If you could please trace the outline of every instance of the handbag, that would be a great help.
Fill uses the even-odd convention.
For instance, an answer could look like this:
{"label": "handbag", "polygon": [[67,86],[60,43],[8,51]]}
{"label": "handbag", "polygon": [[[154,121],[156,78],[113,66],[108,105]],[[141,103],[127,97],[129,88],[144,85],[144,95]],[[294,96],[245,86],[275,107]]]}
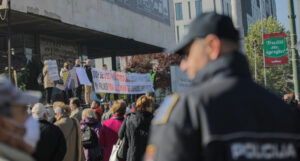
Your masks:
{"label": "handbag", "polygon": [[113,148],[110,156],[109,161],[119,161],[118,157],[117,156],[118,151],[122,142],[121,138],[120,140],[119,138],[117,142],[114,146],[113,144]]}
{"label": "handbag", "polygon": [[117,152],[117,156],[119,160],[126,160],[127,158],[128,144],[128,140],[127,140],[125,135],[122,139],[121,144],[120,142],[120,146]]}

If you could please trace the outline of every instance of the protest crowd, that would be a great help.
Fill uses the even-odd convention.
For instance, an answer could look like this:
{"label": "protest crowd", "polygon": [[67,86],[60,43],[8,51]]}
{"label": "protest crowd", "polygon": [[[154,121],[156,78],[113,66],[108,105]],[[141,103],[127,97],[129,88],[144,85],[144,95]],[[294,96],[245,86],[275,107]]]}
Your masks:
{"label": "protest crowd", "polygon": [[[38,81],[45,88],[45,94],[44,99],[37,95],[24,92],[16,88],[10,81],[3,77],[0,78],[1,129],[6,132],[0,134],[1,145],[0,156],[8,160],[19,161],[21,160],[28,161],[34,160],[39,161],[110,161],[113,152],[115,159],[121,160],[136,161],[141,160],[145,151],[151,121],[153,117],[155,99],[153,96],[153,87],[147,88],[143,88],[135,94],[129,95],[130,99],[119,99],[116,94],[110,94],[119,92],[114,91],[102,93],[95,91],[94,81],[98,79],[93,79],[91,60],[86,60],[81,68],[81,62],[77,59],[72,72],[69,62],[64,63],[62,68],[59,73],[55,60],[45,60],[42,74]],[[114,76],[111,71],[107,71],[107,66],[103,64],[103,68],[100,71],[104,72],[103,77],[123,81],[130,78],[123,77],[119,75]],[[113,146],[122,146],[122,152],[117,153]],[[151,83],[151,75],[146,75]],[[130,93],[130,89],[126,89],[125,93]],[[111,72],[105,76],[105,72]],[[131,99],[133,97],[137,99]]]}
{"label": "protest crowd", "polygon": [[[0,77],[0,161],[143,161],[150,161],[231,160],[299,160],[300,130],[298,123],[300,119],[298,103],[293,94],[284,95],[283,99],[277,97],[255,83],[251,78],[246,59],[238,50],[239,35],[228,16],[219,15],[215,13],[205,13],[198,17],[192,25],[196,33],[188,35],[190,40],[173,52],[184,55],[185,48],[189,47],[188,53],[181,62],[181,67],[194,81],[194,88],[182,93],[168,96],[158,109],[153,87],[153,80],[150,74],[126,73],[117,72],[108,70],[106,64],[100,69],[94,69],[91,59],[84,62],[76,60],[73,68],[69,62],[65,62],[60,70],[55,60],[45,60],[43,70],[37,81],[44,87],[44,96],[38,93],[30,91],[25,92],[14,86],[11,81],[4,77]],[[223,29],[226,28],[226,34]]]}

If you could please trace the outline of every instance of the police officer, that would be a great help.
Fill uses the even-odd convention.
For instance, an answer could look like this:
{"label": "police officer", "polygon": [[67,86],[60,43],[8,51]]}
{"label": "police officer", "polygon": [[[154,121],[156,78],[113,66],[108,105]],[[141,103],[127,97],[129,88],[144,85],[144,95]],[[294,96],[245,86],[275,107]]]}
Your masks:
{"label": "police officer", "polygon": [[180,54],[184,57],[179,67],[193,80],[193,88],[183,93],[170,96],[165,99],[152,122],[151,133],[145,155],[145,161],[190,161],[207,160],[211,161],[222,160],[299,160],[299,144],[300,137],[299,114],[294,111],[279,98],[258,85],[251,78],[247,61],[244,55],[239,52],[239,33],[234,27],[232,21],[228,16],[220,15],[213,13],[203,13],[192,22],[189,32],[183,41],[172,52]]}

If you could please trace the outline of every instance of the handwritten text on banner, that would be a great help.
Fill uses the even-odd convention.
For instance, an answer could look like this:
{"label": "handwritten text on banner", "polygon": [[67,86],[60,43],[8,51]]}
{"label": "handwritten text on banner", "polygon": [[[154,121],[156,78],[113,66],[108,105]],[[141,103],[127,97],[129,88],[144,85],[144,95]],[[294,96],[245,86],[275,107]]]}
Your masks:
{"label": "handwritten text on banner", "polygon": [[92,73],[93,77],[95,91],[98,92],[108,93],[125,94],[143,94],[153,90],[153,85],[151,77],[151,75],[149,74],[126,73],[115,72],[113,71],[106,71],[94,69],[92,69]]}

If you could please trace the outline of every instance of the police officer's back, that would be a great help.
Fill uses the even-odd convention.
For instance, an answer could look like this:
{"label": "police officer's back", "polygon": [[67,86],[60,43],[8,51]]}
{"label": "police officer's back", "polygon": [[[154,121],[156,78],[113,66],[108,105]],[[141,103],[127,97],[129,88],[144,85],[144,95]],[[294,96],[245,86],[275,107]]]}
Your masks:
{"label": "police officer's back", "polygon": [[152,122],[151,134],[145,157],[145,161],[173,161],[214,160],[299,160],[299,143],[300,138],[299,121],[300,116],[280,99],[255,83],[251,78],[247,61],[244,55],[238,52],[239,46],[239,37],[238,32],[234,27],[230,18],[213,13],[205,13],[197,17],[191,25],[190,32],[179,46],[172,51],[187,56],[182,61],[180,66],[188,75],[194,81],[193,88],[186,92],[168,97],[161,106],[156,116]]}

